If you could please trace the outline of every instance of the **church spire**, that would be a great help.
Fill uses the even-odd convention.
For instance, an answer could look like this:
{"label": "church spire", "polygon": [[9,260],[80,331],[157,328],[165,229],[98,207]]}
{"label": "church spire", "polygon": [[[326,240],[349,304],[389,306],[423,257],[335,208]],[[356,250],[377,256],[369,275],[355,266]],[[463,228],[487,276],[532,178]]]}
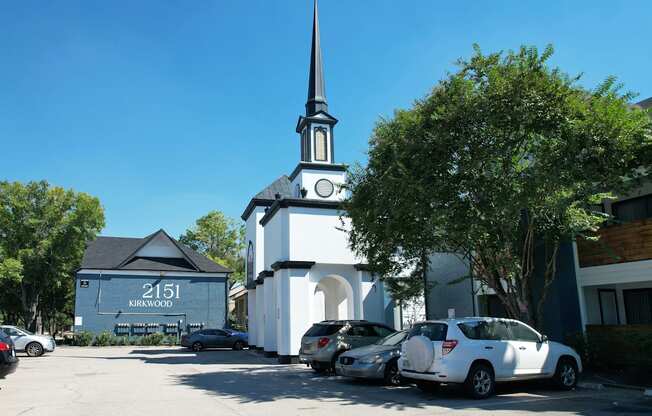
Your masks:
{"label": "church spire", "polygon": [[311,116],[320,111],[328,112],[328,106],[326,100],[325,84],[320,43],[318,12],[317,0],[314,0],[314,10],[311,55],[308,94],[308,98],[306,104],[306,116]]}

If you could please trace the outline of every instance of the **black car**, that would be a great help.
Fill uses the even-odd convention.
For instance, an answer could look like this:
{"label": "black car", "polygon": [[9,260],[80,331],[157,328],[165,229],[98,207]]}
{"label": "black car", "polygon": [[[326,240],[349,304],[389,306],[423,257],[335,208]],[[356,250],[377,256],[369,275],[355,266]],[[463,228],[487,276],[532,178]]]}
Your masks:
{"label": "black car", "polygon": [[0,331],[0,379],[4,378],[9,374],[13,373],[16,369],[18,365],[18,359],[16,356],[15,350],[13,342],[9,336]]}
{"label": "black car", "polygon": [[228,329],[202,329],[191,334],[185,335],[181,338],[181,346],[190,348],[194,351],[200,351],[206,348],[231,348],[235,350],[241,350],[248,345],[248,334]]}

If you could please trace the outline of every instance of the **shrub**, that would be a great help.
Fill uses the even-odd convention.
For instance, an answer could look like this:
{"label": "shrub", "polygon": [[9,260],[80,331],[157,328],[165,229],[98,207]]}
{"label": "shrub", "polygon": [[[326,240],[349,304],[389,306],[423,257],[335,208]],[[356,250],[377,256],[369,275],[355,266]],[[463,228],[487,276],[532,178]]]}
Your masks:
{"label": "shrub", "polygon": [[73,345],[80,346],[88,346],[92,343],[94,336],[91,332],[85,331],[75,332],[73,339]]}
{"label": "shrub", "polygon": [[161,343],[165,337],[163,334],[159,333],[154,333],[152,334],[143,336],[140,339],[139,345],[146,346],[154,346],[161,345]]}
{"label": "shrub", "polygon": [[111,341],[113,337],[113,336],[110,332],[106,331],[102,331],[101,333],[96,336],[92,343],[93,346],[99,346],[99,347],[111,345]]}
{"label": "shrub", "polygon": [[110,345],[115,346],[121,346],[128,345],[128,341],[129,341],[127,336],[112,336],[110,341]]}

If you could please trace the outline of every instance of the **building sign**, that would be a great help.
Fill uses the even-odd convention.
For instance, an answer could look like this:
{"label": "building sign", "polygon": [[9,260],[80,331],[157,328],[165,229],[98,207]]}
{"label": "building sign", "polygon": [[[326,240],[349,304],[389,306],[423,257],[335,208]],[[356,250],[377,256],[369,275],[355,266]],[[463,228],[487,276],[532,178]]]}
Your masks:
{"label": "building sign", "polygon": [[81,280],[80,281],[80,288],[88,288],[89,286],[89,280],[83,279]]}
{"label": "building sign", "polygon": [[174,301],[180,299],[180,285],[171,283],[160,284],[160,283],[146,283],[142,285],[142,294],[140,299],[131,299],[128,301],[129,307],[136,308],[172,308],[174,305]]}

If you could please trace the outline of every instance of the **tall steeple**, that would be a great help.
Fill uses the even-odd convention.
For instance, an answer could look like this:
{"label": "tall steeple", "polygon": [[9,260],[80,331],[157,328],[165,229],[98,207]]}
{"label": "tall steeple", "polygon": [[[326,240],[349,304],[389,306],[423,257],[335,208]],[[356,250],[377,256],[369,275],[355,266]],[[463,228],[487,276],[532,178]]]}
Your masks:
{"label": "tall steeple", "polygon": [[320,111],[328,112],[328,107],[326,97],[325,84],[321,51],[317,0],[314,0],[314,9],[311,54],[309,79],[308,94],[306,105],[306,116],[311,116]]}

